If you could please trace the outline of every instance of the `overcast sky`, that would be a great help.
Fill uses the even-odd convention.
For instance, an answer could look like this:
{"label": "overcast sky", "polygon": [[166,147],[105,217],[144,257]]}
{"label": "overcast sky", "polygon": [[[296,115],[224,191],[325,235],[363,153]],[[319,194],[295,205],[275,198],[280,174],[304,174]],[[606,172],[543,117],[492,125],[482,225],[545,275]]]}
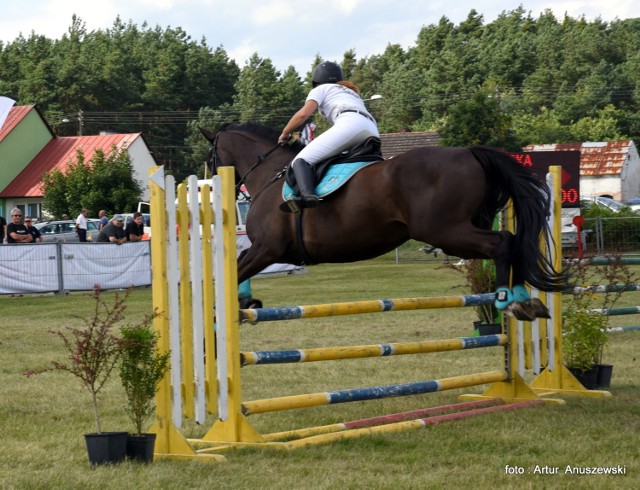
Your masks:
{"label": "overcast sky", "polygon": [[211,49],[221,46],[242,68],[252,53],[271,60],[277,69],[282,71],[293,64],[301,76],[306,75],[317,53],[327,60],[340,61],[345,51],[354,49],[358,58],[382,53],[388,44],[413,45],[422,26],[437,24],[443,15],[456,24],[465,19],[472,8],[483,15],[485,23],[493,21],[500,13],[517,8],[520,4],[535,17],[548,8],[560,19],[566,14],[572,17],[585,16],[589,21],[599,17],[606,21],[640,16],[637,0],[560,0],[556,1],[532,0],[520,2],[476,1],[407,0],[215,0],[0,0],[0,41],[14,41],[21,32],[26,38],[32,32],[58,40],[69,28],[74,13],[85,22],[88,31],[109,28],[118,15],[125,22],[131,21],[139,27],[145,22],[152,27],[180,27],[196,41],[204,36]]}

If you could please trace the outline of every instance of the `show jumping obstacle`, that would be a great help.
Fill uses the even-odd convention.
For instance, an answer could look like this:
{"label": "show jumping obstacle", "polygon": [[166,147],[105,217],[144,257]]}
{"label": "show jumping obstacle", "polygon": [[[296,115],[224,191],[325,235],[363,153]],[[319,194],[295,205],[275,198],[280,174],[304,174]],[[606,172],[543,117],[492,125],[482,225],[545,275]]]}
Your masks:
{"label": "show jumping obstacle", "polygon": [[[153,305],[160,314],[154,320],[162,351],[171,350],[171,369],[161,383],[158,391],[156,421],[150,431],[157,434],[155,453],[157,458],[224,460],[220,452],[239,447],[269,447],[288,449],[370,434],[408,430],[498,411],[525,408],[548,402],[565,403],[561,400],[542,397],[553,394],[571,394],[587,396],[609,396],[608,392],[585,390],[561,363],[561,293],[534,293],[549,307],[553,319],[519,323],[511,319],[504,324],[504,334],[430,341],[248,352],[240,352],[236,257],[234,172],[232,167],[222,167],[214,180],[214,205],[211,209],[208,185],[202,188],[203,198],[198,203],[196,178],[191,177],[187,186],[179,184],[176,201],[174,179],[170,176],[165,178],[161,167],[153,169],[150,178],[152,228],[166,231],[152,236]],[[243,401],[240,371],[243,366],[324,361],[453,351],[497,347],[503,350],[503,369],[424,381]],[[260,434],[249,421],[248,415],[307,407],[419,394],[476,386],[490,383],[485,393],[461,395],[464,403],[384,415],[365,419],[267,434]],[[487,294],[352,302],[332,304],[241,310],[242,320],[253,323],[392,311],[475,306],[493,302],[495,293]],[[560,213],[559,194],[560,170],[558,166],[552,172],[555,250],[544,251],[555,261],[556,270],[560,268]],[[207,414],[215,414],[216,421],[202,439],[186,439],[179,430],[185,417],[204,425]],[[522,378],[528,369],[536,376],[530,384]],[[211,308],[215,298],[215,335]]]}

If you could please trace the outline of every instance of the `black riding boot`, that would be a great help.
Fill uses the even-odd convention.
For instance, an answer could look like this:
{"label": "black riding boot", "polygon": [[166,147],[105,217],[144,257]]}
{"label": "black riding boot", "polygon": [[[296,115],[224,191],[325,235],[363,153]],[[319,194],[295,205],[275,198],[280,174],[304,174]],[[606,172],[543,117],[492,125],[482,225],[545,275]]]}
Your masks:
{"label": "black riding boot", "polygon": [[296,159],[292,164],[293,171],[300,193],[299,199],[294,199],[300,207],[316,207],[319,201],[319,199],[315,192],[315,176],[312,168],[304,159]]}

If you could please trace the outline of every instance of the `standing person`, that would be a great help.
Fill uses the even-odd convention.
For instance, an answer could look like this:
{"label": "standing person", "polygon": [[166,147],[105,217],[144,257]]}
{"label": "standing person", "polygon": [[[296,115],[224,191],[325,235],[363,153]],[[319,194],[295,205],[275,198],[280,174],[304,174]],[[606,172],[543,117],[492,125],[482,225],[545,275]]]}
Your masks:
{"label": "standing person", "polygon": [[133,219],[126,225],[125,233],[127,241],[140,241],[143,239],[144,231],[144,225],[142,213],[136,211],[133,215]]}
{"label": "standing person", "polygon": [[33,220],[31,216],[24,216],[24,224],[30,234],[33,238],[33,243],[40,243],[44,242],[44,238],[41,234],[38,229],[31,225]]}
{"label": "standing person", "polygon": [[0,244],[4,243],[6,235],[7,235],[7,223],[5,218],[1,216],[0,217]]}
{"label": "standing person", "polygon": [[108,225],[103,228],[98,235],[97,242],[108,243],[115,243],[119,245],[125,243],[126,239],[124,227],[124,219],[121,214],[116,214],[109,223]]}
{"label": "standing person", "polygon": [[88,210],[85,208],[83,208],[78,216],[76,220],[76,231],[78,235],[79,242],[87,242],[87,220]]}
{"label": "standing person", "polygon": [[312,166],[364,141],[370,137],[380,138],[376,121],[367,110],[356,86],[351,82],[343,80],[343,73],[340,65],[333,62],[323,62],[314,69],[312,76],[313,89],[309,92],[305,104],[291,118],[283,130],[278,140],[282,145],[289,140],[293,131],[306,122],[317,110],[333,127],[311,140],[307,146],[295,156],[291,166],[301,195],[294,200],[300,207],[315,207],[319,200],[315,192],[315,178]]}
{"label": "standing person", "polygon": [[100,231],[109,223],[109,219],[108,218],[105,210],[100,210],[99,213],[99,220],[100,218],[99,225],[99,231]]}
{"label": "standing person", "polygon": [[11,222],[7,226],[7,243],[29,243],[33,242],[33,237],[21,221],[22,213],[20,209],[16,208],[11,210]]}

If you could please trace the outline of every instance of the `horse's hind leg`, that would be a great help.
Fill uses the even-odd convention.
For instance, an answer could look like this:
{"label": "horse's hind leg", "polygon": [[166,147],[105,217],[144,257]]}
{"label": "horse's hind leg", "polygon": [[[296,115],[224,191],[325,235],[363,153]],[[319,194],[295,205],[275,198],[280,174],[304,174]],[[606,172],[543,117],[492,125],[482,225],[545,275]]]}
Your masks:
{"label": "horse's hind leg", "polygon": [[507,231],[501,231],[502,240],[495,254],[497,293],[496,305],[501,309],[505,309],[517,319],[531,321],[537,317],[546,318],[550,317],[548,310],[544,304],[537,298],[531,298],[524,284],[524,279],[518,263],[513,263],[513,235]]}

